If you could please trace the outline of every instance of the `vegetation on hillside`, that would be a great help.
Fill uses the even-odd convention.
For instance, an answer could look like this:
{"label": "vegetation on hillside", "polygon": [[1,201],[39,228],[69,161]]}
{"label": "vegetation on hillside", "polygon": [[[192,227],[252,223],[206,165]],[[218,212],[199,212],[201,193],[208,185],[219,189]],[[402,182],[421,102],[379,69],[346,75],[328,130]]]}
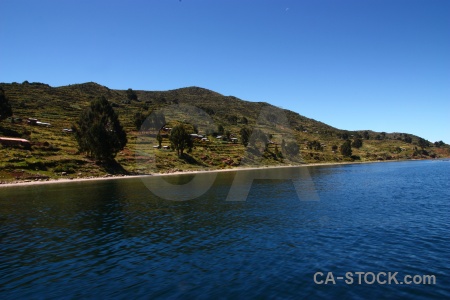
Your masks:
{"label": "vegetation on hillside", "polygon": [[[450,147],[441,141],[433,143],[411,134],[378,132],[368,130],[356,131],[341,130],[290,111],[275,107],[267,103],[243,101],[232,96],[224,96],[206,89],[191,87],[167,91],[113,90],[95,83],[78,84],[60,87],[51,87],[45,84],[24,82],[0,85],[4,92],[0,96],[10,104],[14,115],[0,123],[0,136],[25,138],[31,142],[30,150],[20,146],[0,146],[0,181],[20,179],[39,179],[65,176],[74,177],[102,176],[113,173],[124,173],[139,174],[180,170],[216,169],[231,168],[237,166],[286,165],[300,163],[366,161],[450,157]],[[179,143],[167,128],[176,128],[182,126],[190,138],[182,149],[174,145]],[[105,118],[92,118],[93,105],[101,97],[100,109],[95,114]],[[114,164],[99,164],[98,160],[114,159]],[[112,132],[119,133],[121,127],[124,132],[109,141]],[[28,118],[39,120],[40,124],[26,122]],[[77,130],[70,130],[75,123]],[[88,144],[97,146],[88,149]]]}
{"label": "vegetation on hillside", "polygon": [[8,100],[5,95],[4,91],[0,86],[0,121],[1,121],[12,115],[12,111],[11,106]]}
{"label": "vegetation on hillside", "polygon": [[183,124],[179,124],[181,125],[177,125],[171,129],[171,132],[169,138],[172,148],[176,150],[178,156],[182,158],[184,150],[187,148],[191,149],[193,147],[193,143],[191,137]]}
{"label": "vegetation on hillside", "polygon": [[123,149],[127,142],[126,133],[121,125],[117,115],[109,102],[103,97],[92,101],[89,107],[82,111],[78,120],[72,128],[81,153],[85,153],[90,157],[100,161],[109,161],[113,160],[117,153]]}

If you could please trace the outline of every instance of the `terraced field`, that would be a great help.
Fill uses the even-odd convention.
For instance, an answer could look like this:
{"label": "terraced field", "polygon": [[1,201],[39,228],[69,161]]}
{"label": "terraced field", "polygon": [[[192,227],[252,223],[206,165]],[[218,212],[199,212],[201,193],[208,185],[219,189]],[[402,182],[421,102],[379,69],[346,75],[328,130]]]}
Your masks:
{"label": "terraced field", "polygon": [[[193,87],[167,91],[135,91],[136,99],[130,100],[125,90],[113,90],[95,83],[78,84],[60,87],[50,87],[43,83],[0,83],[12,106],[14,116],[0,123],[0,136],[25,138],[31,142],[31,148],[0,146],[0,182],[20,180],[45,180],[49,178],[68,178],[104,176],[110,174],[145,174],[159,172],[232,168],[238,166],[284,165],[305,163],[416,159],[448,157],[450,153],[449,145],[436,146],[430,143],[422,149],[419,145],[419,137],[403,133],[383,133],[368,131],[347,131],[338,129],[287,110],[283,110],[266,103],[244,101],[232,96],[224,96],[209,90]],[[81,112],[93,100],[104,95],[113,106],[128,136],[128,145],[117,155],[114,163],[105,164],[99,163],[79,153],[74,136],[69,130],[78,118]],[[136,125],[136,115],[148,116],[155,113],[164,114],[167,127],[181,123],[188,124],[199,133],[207,137],[209,141],[196,141],[191,152],[180,159],[172,149],[157,149],[156,132],[140,131]],[[339,147],[347,137],[352,140],[362,136],[363,144],[361,148],[354,148],[351,158],[340,155]],[[241,144],[240,130],[244,127],[252,128],[254,134],[250,139],[250,146],[246,147]],[[27,124],[27,118],[33,118],[45,123],[51,123],[50,127]],[[217,139],[217,135],[226,135],[227,131],[231,137],[238,138],[238,143]],[[299,151],[291,151],[285,146],[293,143],[297,145]],[[167,136],[162,141],[162,146],[171,146]],[[218,131],[219,124],[223,129],[223,133]]]}

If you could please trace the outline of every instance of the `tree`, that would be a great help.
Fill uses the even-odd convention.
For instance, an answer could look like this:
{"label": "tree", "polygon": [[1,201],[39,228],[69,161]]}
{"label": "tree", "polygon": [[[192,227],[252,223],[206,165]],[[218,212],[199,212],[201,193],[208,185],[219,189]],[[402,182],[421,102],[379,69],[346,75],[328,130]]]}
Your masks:
{"label": "tree", "polygon": [[341,154],[344,156],[350,157],[352,155],[351,142],[350,140],[347,140],[341,145],[340,150]]}
{"label": "tree", "polygon": [[137,100],[137,94],[130,88],[126,91],[128,100]]}
{"label": "tree", "polygon": [[139,112],[135,114],[134,123],[135,126],[137,130],[140,130],[142,125],[144,122],[146,118],[146,116],[142,113]]}
{"label": "tree", "polygon": [[362,139],[358,138],[356,138],[351,145],[353,147],[358,149],[362,147],[363,143]]}
{"label": "tree", "polygon": [[333,151],[337,151],[338,147],[337,145],[333,145],[332,148]]}
{"label": "tree", "polygon": [[407,143],[412,143],[412,138],[410,136],[406,135],[405,136],[404,141]]}
{"label": "tree", "polygon": [[218,127],[218,133],[219,135],[223,135],[224,133],[224,129],[223,125],[219,124]]}
{"label": "tree", "polygon": [[244,115],[241,120],[241,123],[247,125],[248,124],[248,120]]}
{"label": "tree", "polygon": [[242,127],[240,131],[241,141],[244,146],[247,147],[249,142],[252,131],[249,127]]}
{"label": "tree", "polygon": [[281,151],[285,153],[286,153],[286,146],[287,148],[285,140],[283,138],[282,140],[281,147]]}
{"label": "tree", "polygon": [[445,145],[445,143],[441,140],[442,141],[437,141],[434,143],[435,147],[440,147]]}
{"label": "tree", "polygon": [[4,91],[0,86],[0,121],[1,121],[11,116],[12,116],[12,109],[8,99],[5,95]]}
{"label": "tree", "polygon": [[229,123],[229,124],[234,125],[236,125],[238,120],[238,117],[234,115],[227,115],[227,119]]}
{"label": "tree", "polygon": [[158,132],[157,136],[156,137],[156,138],[158,142],[159,147],[160,149],[162,145],[162,141],[163,139],[160,133]]}
{"label": "tree", "polygon": [[418,140],[418,144],[421,148],[422,150],[427,147],[429,146],[429,142],[426,140],[422,138],[419,138]]}
{"label": "tree", "polygon": [[228,129],[225,133],[226,137],[227,137],[227,141],[230,141],[231,139],[231,133]]}
{"label": "tree", "polygon": [[192,146],[192,142],[191,138],[184,125],[180,124],[172,128],[169,139],[171,143],[173,148],[177,151],[177,155],[180,157],[182,156],[185,149],[187,148],[191,148]]}
{"label": "tree", "polygon": [[369,132],[368,131],[364,131],[363,135],[364,139],[369,140],[370,139]]}
{"label": "tree", "polygon": [[283,157],[283,155],[281,151],[279,151],[278,145],[275,145],[275,149],[274,150],[276,157],[282,159]]}
{"label": "tree", "polygon": [[89,107],[82,112],[78,121],[73,127],[74,133],[79,146],[79,150],[85,153],[89,156],[101,161],[108,161],[113,159],[117,153],[124,148],[127,142],[126,133],[120,123],[117,115],[111,105],[104,96],[99,99],[92,101]]}
{"label": "tree", "polygon": [[313,149],[317,151],[323,151],[323,147],[319,141],[315,140],[312,142],[308,142],[308,147],[309,149]]}

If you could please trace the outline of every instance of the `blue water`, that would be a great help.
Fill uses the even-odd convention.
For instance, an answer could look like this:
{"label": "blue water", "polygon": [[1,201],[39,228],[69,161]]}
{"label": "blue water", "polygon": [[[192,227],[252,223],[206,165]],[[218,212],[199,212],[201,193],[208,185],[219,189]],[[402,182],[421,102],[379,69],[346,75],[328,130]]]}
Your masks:
{"label": "blue water", "polygon": [[[381,298],[438,299],[450,298],[450,161],[415,161],[316,167],[307,168],[308,177],[313,184],[318,201],[310,201],[297,193],[292,180],[255,180],[246,201],[226,201],[235,172],[219,174],[213,187],[200,198],[179,202],[164,200],[152,195],[140,179],[131,179],[5,188],[0,188],[0,299],[116,298],[171,299],[245,299],[352,298],[356,299]],[[398,272],[397,281],[402,281],[404,275],[434,275],[437,283],[428,285],[357,284],[357,274],[352,285],[342,281],[314,284],[314,274],[333,272],[334,276],[345,276],[346,272],[365,272]],[[189,180],[185,175],[170,180]],[[296,170],[285,170],[296,177]],[[304,171],[299,178],[304,181]]]}

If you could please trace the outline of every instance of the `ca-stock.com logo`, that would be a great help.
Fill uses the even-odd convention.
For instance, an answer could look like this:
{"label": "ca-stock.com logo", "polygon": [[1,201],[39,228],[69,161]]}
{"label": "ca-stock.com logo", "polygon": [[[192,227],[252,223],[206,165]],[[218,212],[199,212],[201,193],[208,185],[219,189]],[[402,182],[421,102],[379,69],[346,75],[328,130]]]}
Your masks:
{"label": "ca-stock.com logo", "polygon": [[[197,153],[204,157],[215,156],[214,150],[223,145],[217,136],[218,126],[207,112],[195,106],[183,104],[172,104],[153,111],[142,124],[136,140],[135,157],[137,170],[141,173],[151,174],[158,173],[161,168],[168,169],[164,165],[167,161],[168,152],[175,158],[182,160],[187,164],[195,160],[189,153],[189,148],[195,148]],[[302,162],[299,147],[284,111],[272,106],[262,107],[255,125],[238,124],[247,131],[238,137],[230,138],[235,143],[240,143],[246,145],[245,153],[238,158],[238,168],[245,168],[262,166],[264,155],[271,146],[271,155],[275,155],[287,165],[296,165]],[[308,169],[304,167],[297,168],[260,168],[236,171],[226,199],[226,201],[245,201],[250,192],[254,180],[262,179],[267,180],[291,180],[295,189],[298,199],[302,201],[318,201],[319,199]],[[196,199],[206,193],[214,185],[218,172],[198,172],[191,175],[192,179],[188,183],[177,184],[171,183],[162,176],[146,176],[141,179],[150,192],[164,200],[181,201]],[[190,135],[190,140],[182,137],[186,135]],[[186,130],[180,129],[180,125]]]}

